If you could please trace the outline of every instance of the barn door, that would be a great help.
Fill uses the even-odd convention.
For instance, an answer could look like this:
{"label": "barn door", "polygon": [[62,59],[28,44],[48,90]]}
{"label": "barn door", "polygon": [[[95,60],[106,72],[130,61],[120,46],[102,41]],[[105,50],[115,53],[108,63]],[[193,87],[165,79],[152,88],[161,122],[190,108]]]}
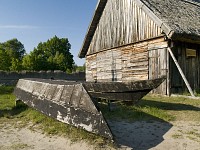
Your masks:
{"label": "barn door", "polygon": [[[160,77],[164,75],[167,76],[168,72],[167,74],[168,62],[168,55],[167,50],[166,48],[162,49],[157,49],[153,48],[155,49],[149,49],[149,79],[155,79]],[[153,90],[153,93],[161,94],[166,95],[168,94],[167,89],[167,81],[166,81],[160,85],[157,89]]]}
{"label": "barn door", "polygon": [[198,78],[199,80],[198,73],[198,68],[199,64],[198,57],[198,51],[197,51],[194,49],[186,49],[186,78],[187,78],[189,83],[190,83],[191,88],[195,91],[196,90],[198,90],[198,82],[199,84]]}

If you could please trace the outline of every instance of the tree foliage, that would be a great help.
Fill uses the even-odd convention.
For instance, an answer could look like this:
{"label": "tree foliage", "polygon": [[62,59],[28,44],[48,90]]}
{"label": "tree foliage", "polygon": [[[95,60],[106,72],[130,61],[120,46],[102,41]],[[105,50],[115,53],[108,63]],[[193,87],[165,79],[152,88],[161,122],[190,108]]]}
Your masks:
{"label": "tree foliage", "polygon": [[67,38],[59,38],[56,36],[54,36],[54,37],[48,40],[46,41],[48,42],[40,42],[36,48],[29,54],[31,55],[26,55],[23,60],[23,65],[24,69],[29,70],[37,70],[35,71],[42,70],[60,70],[65,71],[69,70],[72,71],[74,62],[73,57],[73,56],[70,52],[71,46]]}
{"label": "tree foliage", "polygon": [[22,66],[21,64],[22,62],[23,57],[25,53],[25,49],[23,44],[19,41],[16,39],[12,39],[0,44],[0,70],[9,71],[17,71],[21,70]]}
{"label": "tree foliage", "polygon": [[70,52],[71,46],[67,38],[59,38],[56,36],[53,37],[45,42],[40,42],[36,48],[29,54],[25,54],[25,50],[24,46],[21,42],[16,39],[12,39],[0,44],[0,70],[9,71],[31,70],[39,71],[42,70],[60,70],[68,72],[72,72],[73,71],[74,63],[73,56]]}
{"label": "tree foliage", "polygon": [[21,61],[25,53],[25,49],[23,44],[15,38],[15,39],[8,40],[7,42],[3,43],[2,44],[2,45],[4,48],[6,52],[11,58],[12,60],[12,58],[19,59]]}
{"label": "tree foliage", "polygon": [[84,66],[77,66],[76,63],[73,67],[73,71],[76,72],[85,72],[86,68],[85,64],[82,65]]}
{"label": "tree foliage", "polygon": [[21,71],[22,69],[22,63],[19,59],[13,58],[12,57],[11,66],[8,68],[12,71]]}
{"label": "tree foliage", "polygon": [[0,70],[9,71],[10,63],[10,59],[8,55],[5,51],[6,50],[4,50],[0,48]]}

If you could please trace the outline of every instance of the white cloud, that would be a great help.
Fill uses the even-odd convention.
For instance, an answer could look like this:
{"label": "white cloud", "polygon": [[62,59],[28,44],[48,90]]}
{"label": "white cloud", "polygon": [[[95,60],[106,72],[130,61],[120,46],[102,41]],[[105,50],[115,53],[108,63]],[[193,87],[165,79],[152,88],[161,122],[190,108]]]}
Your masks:
{"label": "white cloud", "polygon": [[40,27],[36,26],[24,25],[0,25],[0,29],[37,29]]}

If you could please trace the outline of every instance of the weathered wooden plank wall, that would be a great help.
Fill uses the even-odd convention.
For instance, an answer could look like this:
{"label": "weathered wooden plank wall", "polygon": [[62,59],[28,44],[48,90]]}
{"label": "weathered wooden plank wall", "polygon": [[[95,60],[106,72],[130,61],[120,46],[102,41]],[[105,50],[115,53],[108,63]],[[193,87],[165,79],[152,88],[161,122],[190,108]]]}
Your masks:
{"label": "weathered wooden plank wall", "polygon": [[125,81],[144,80],[148,79],[148,53],[147,48],[148,42],[141,42],[143,43],[138,43],[127,47],[122,50],[122,79],[120,80]]}
{"label": "weathered wooden plank wall", "polygon": [[[162,64],[166,59],[166,51],[164,51],[167,46],[167,42],[164,39],[164,37],[160,37],[158,38],[150,39],[148,40],[135,43],[127,45],[106,50],[95,53],[96,54],[88,55],[86,58],[86,80],[89,81],[99,81],[103,82],[110,81],[116,81],[120,82],[125,81],[146,80],[149,79],[149,68],[156,68],[152,66],[154,66],[156,62],[152,61],[153,60],[149,61],[149,50],[150,51],[161,51],[158,53],[162,54],[162,58],[158,59],[160,60],[161,67],[156,69],[160,69],[160,70],[156,72],[157,71],[152,70],[152,74],[151,73],[150,79],[154,79],[161,76],[166,74],[166,70],[167,63]],[[151,75],[155,72],[156,75]],[[158,76],[157,76],[157,73],[161,73]],[[151,54],[155,55],[151,52],[150,53]]]}
{"label": "weathered wooden plank wall", "polygon": [[[199,91],[200,89],[200,45],[196,44],[180,42],[175,42],[174,45],[173,49],[172,49],[175,56],[187,79],[191,87],[194,91]],[[171,87],[171,92],[174,93],[181,93],[187,91],[187,89],[179,73],[172,60],[170,60],[170,69]],[[186,48],[196,50],[196,56],[189,56],[189,58],[186,54]]]}
{"label": "weathered wooden plank wall", "polygon": [[96,81],[97,79],[97,68],[96,63],[97,65],[96,58],[96,54],[88,56],[87,55],[86,62],[86,81]]}
{"label": "weathered wooden plank wall", "polygon": [[106,49],[123,45],[150,38],[155,37],[161,34],[161,30],[148,16],[136,3],[134,0],[109,0],[107,3],[95,33],[92,40],[87,54],[92,54],[100,50]]}
{"label": "weathered wooden plank wall", "polygon": [[[149,57],[149,79],[154,79],[158,78],[162,76],[166,76],[168,79],[169,61],[169,57],[167,53],[168,53],[167,51],[168,43],[165,41],[160,40],[160,42],[155,44],[148,45]],[[165,80],[160,86],[152,91],[154,93],[160,94],[167,95],[169,94],[168,87],[169,86],[167,80]]]}

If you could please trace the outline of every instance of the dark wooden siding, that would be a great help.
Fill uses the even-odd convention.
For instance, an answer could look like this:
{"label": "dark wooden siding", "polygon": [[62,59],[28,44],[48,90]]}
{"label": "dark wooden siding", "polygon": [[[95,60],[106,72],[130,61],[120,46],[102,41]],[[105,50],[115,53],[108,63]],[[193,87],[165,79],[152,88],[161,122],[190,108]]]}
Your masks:
{"label": "dark wooden siding", "polygon": [[150,38],[155,37],[161,34],[161,30],[148,16],[135,2],[134,0],[109,0],[107,3],[101,18],[94,35],[89,48],[87,54],[92,54],[100,50],[101,50],[128,44],[138,41]]}
{"label": "dark wooden siding", "polygon": [[[149,79],[149,66],[152,66],[156,64],[149,64],[149,51],[157,50],[165,50],[165,47],[167,47],[167,43],[168,42],[164,41],[164,37],[158,37],[160,38],[151,39],[124,46],[114,48],[101,51],[91,55],[86,56],[86,80],[89,81],[96,81],[94,80],[101,81],[120,81],[118,82],[125,81],[145,80]],[[150,76],[152,80],[158,76]],[[150,63],[156,63],[151,61],[150,61]],[[165,57],[164,53],[162,57]],[[159,75],[163,75],[163,73]]]}
{"label": "dark wooden siding", "polygon": [[[195,91],[199,91],[200,89],[200,45],[196,44],[187,43],[179,42],[175,42],[174,44],[174,48],[172,49],[175,56],[187,79],[190,84],[191,88]],[[187,89],[184,82],[179,73],[172,59],[170,59],[170,69],[171,87],[171,92],[174,93],[179,93],[186,92],[187,90]],[[192,49],[196,50],[196,57],[191,56],[189,57],[186,56],[186,49]]]}

